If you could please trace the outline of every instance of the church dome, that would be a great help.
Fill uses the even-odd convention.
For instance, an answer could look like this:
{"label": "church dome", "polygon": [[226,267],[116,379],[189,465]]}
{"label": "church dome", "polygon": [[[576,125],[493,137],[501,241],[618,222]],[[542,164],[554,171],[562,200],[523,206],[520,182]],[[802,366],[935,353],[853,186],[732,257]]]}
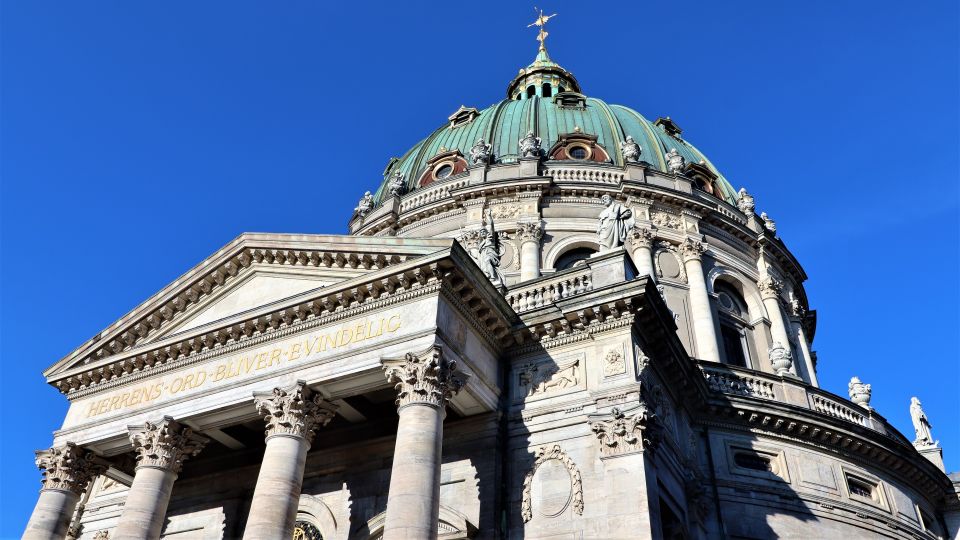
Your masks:
{"label": "church dome", "polygon": [[665,172],[669,171],[667,154],[674,147],[687,163],[705,166],[716,178],[712,183],[712,194],[729,203],[736,204],[736,191],[703,153],[681,136],[681,129],[668,117],[651,121],[633,109],[582,94],[575,77],[550,59],[542,48],[533,62],[508,84],[507,99],[481,110],[464,106],[450,116],[447,122],[414,146],[400,158],[392,158],[384,171],[384,180],[374,196],[377,204],[389,197],[388,183],[397,172],[402,175],[406,194],[430,184],[464,172],[468,165],[470,149],[481,139],[492,146],[491,166],[518,162],[519,142],[529,131],[541,139],[546,161],[553,159],[548,150],[569,134],[581,133],[593,139],[603,150],[601,159],[594,159],[596,165],[622,168],[625,164],[620,151],[620,144],[630,137],[641,147],[640,159],[654,169]]}

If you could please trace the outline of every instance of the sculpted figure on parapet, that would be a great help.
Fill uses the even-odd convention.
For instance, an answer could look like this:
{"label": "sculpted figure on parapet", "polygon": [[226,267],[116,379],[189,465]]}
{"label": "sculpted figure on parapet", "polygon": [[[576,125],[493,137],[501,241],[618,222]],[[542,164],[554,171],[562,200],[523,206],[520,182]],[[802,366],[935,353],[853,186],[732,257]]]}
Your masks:
{"label": "sculpted figure on parapet", "polygon": [[634,225],[632,211],[614,200],[610,195],[604,195],[600,200],[606,208],[600,213],[597,232],[598,242],[601,247],[601,251],[611,250],[623,245],[627,237],[629,231]]}
{"label": "sculpted figure on parapet", "polygon": [[938,444],[933,438],[931,428],[931,424],[922,407],[920,400],[916,397],[911,398],[910,412],[916,436],[913,443],[915,447],[920,448],[934,447]]}
{"label": "sculpted figure on parapet", "polygon": [[668,168],[671,173],[680,174],[684,168],[685,160],[682,155],[678,152],[676,148],[671,148],[669,152],[666,155]]}
{"label": "sculpted figure on parapet", "polygon": [[479,264],[481,269],[494,286],[501,287],[505,285],[504,277],[500,269],[502,248],[498,233],[495,228],[491,211],[487,209],[487,227],[480,230],[480,238],[478,247],[479,251]]}

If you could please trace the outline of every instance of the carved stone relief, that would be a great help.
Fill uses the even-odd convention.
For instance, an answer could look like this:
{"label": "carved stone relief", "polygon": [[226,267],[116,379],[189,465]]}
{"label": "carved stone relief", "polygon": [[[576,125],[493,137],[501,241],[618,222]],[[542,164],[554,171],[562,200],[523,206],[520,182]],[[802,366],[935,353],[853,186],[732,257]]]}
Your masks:
{"label": "carved stone relief", "polygon": [[546,517],[557,517],[571,506],[575,514],[582,515],[584,506],[581,474],[573,460],[557,445],[540,447],[536,450],[534,464],[524,479],[521,509],[522,518],[525,523],[533,520],[534,499],[536,499],[537,513]]}
{"label": "carved stone relief", "polygon": [[626,364],[622,349],[618,348],[614,348],[607,351],[603,358],[603,373],[604,377],[610,377],[622,374],[626,372]]}
{"label": "carved stone relief", "polygon": [[686,275],[684,266],[680,261],[675,246],[668,242],[662,241],[657,244],[654,258],[658,277],[682,282],[686,282]]}
{"label": "carved stone relief", "polygon": [[522,206],[517,204],[506,204],[502,205],[493,206],[490,211],[493,217],[498,220],[509,219],[518,217],[522,211]]}
{"label": "carved stone relief", "polygon": [[659,228],[667,228],[677,230],[682,230],[682,222],[679,217],[660,211],[651,211],[650,216],[651,214],[650,221]]}
{"label": "carved stone relief", "polygon": [[554,394],[566,389],[579,387],[582,379],[580,359],[578,358],[572,361],[559,364],[551,364],[545,363],[524,365],[519,368],[517,385],[519,397],[539,397],[550,394]]}

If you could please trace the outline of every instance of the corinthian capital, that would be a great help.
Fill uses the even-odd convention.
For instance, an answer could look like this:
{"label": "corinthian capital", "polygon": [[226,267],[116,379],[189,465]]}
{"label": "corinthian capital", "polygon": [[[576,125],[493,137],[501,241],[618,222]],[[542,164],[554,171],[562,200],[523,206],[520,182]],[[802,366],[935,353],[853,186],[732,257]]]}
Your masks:
{"label": "corinthian capital", "polygon": [[706,251],[706,247],[704,243],[691,237],[687,237],[680,246],[680,249],[684,262],[692,260],[701,260],[702,254]]}
{"label": "corinthian capital", "polygon": [[325,400],[319,395],[313,395],[303,380],[286,389],[276,388],[269,392],[254,393],[255,403],[258,412],[266,418],[266,438],[277,436],[301,437],[311,444],[316,429],[329,423],[335,415],[337,406]]}
{"label": "corinthian capital", "polygon": [[103,472],[107,465],[93,454],[84,450],[71,442],[60,446],[56,446],[36,452],[36,465],[43,473],[42,490],[53,490],[70,491],[79,495],[85,489],[91,478]]}
{"label": "corinthian capital", "polygon": [[204,447],[209,440],[197,434],[190,428],[181,425],[170,417],[165,417],[158,423],[147,422],[140,426],[130,426],[130,438],[137,456],[137,467],[149,467],[167,470],[179,474],[183,462],[188,458],[197,455]]}
{"label": "corinthian capital", "polygon": [[760,291],[762,299],[778,298],[783,286],[780,281],[770,276],[767,276],[756,283]]}
{"label": "corinthian capital", "polygon": [[638,225],[636,225],[630,229],[628,236],[634,248],[641,246],[651,248],[655,235],[652,229]]}
{"label": "corinthian capital", "polygon": [[662,428],[656,416],[645,403],[641,402],[638,407],[626,412],[614,407],[610,415],[601,415],[591,416],[591,428],[601,443],[601,457],[611,457],[638,452],[655,450],[661,440]]}
{"label": "corinthian capital", "polygon": [[540,222],[520,222],[517,226],[516,234],[521,244],[522,243],[531,241],[539,243],[543,234],[543,228]]}
{"label": "corinthian capital", "polygon": [[449,399],[463,387],[464,382],[461,376],[456,373],[456,362],[444,358],[440,348],[434,347],[420,354],[409,353],[401,360],[385,362],[384,368],[387,381],[395,385],[398,395],[396,403],[400,408],[410,404],[425,404],[443,408]]}

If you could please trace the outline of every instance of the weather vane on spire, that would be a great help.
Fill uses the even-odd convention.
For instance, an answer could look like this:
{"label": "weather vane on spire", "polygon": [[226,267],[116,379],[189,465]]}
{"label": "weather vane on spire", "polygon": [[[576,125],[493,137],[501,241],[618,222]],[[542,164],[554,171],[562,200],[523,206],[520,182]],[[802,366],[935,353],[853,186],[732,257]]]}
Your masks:
{"label": "weather vane on spire", "polygon": [[556,16],[556,13],[549,15],[544,15],[543,11],[535,7],[535,11],[539,12],[538,18],[532,23],[528,25],[528,28],[534,26],[540,27],[537,39],[540,42],[539,51],[546,51],[545,44],[545,40],[549,34],[545,30],[546,23],[552,18]]}

